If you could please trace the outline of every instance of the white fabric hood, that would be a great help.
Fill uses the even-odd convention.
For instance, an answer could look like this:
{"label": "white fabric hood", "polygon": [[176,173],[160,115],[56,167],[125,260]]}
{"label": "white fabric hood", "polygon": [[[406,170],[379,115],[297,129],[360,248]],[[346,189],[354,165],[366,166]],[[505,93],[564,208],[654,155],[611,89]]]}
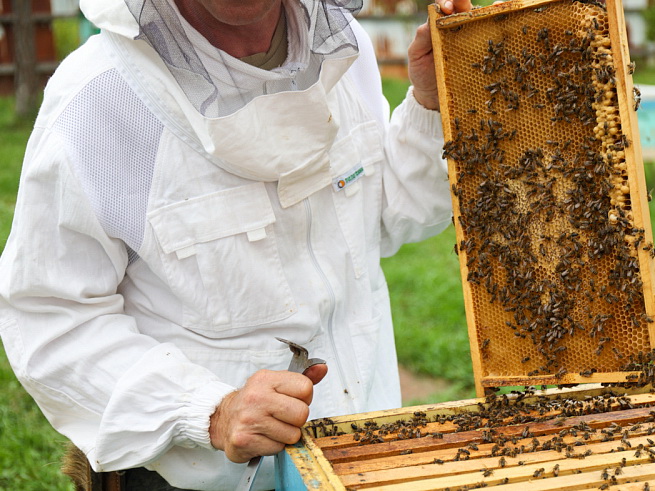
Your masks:
{"label": "white fabric hood", "polygon": [[139,33],[139,25],[127,6],[124,0],[80,0],[80,8],[86,18],[99,28],[114,33],[133,39],[137,37]]}
{"label": "white fabric hood", "polygon": [[[216,49],[217,59],[204,59],[196,53],[210,52],[212,48],[195,49],[206,41],[184,21],[180,22],[174,4],[160,4],[161,10],[168,10],[164,17],[174,11],[175,19],[164,20],[169,24],[178,23],[166,32],[177,32],[176,43],[182,36],[188,41],[175,46],[199,58],[181,71],[169,49],[159,50],[142,34],[149,29],[140,27],[125,0],[82,0],[81,7],[90,20],[103,28],[118,57],[119,68],[137,93],[147,94],[153,112],[217,165],[232,173],[249,179],[268,182],[278,181],[278,196],[283,207],[293,205],[331,183],[329,152],[338,133],[338,111],[330,92],[356,58],[356,41],[350,42],[349,23],[340,27],[331,41],[325,41],[325,34],[315,35],[321,24],[322,2],[306,2],[312,7],[310,19],[306,5],[296,0],[286,0],[284,4],[289,26],[289,57],[284,66],[269,72],[253,68]],[[319,49],[338,42],[344,49],[325,54],[316,52],[316,39],[321,39]],[[231,82],[237,73],[244,81],[238,86]],[[221,109],[239,107],[223,116]],[[351,14],[338,10],[343,20]]]}

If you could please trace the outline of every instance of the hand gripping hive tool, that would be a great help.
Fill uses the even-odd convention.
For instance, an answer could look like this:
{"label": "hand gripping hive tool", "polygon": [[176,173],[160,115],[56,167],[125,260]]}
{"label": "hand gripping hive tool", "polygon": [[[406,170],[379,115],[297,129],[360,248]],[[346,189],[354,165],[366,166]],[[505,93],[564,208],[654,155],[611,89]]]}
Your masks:
{"label": "hand gripping hive tool", "polygon": [[[325,360],[318,358],[309,358],[307,349],[297,344],[282,338],[276,337],[277,340],[288,345],[293,354],[288,370],[297,373],[303,373],[312,366],[319,364],[326,364]],[[261,464],[262,458],[260,455],[250,460],[242,477],[237,488],[239,490],[245,490],[250,491],[253,487],[255,480]]]}

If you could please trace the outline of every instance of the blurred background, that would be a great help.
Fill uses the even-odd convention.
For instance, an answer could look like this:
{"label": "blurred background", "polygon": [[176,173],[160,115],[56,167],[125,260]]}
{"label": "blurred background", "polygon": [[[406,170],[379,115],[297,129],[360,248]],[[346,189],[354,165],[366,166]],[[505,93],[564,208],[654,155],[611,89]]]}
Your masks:
{"label": "blurred background", "polygon": [[[383,266],[390,286],[405,406],[474,397],[473,380],[458,260],[452,249],[455,243],[455,230],[451,227],[442,234],[425,242],[405,245],[396,256],[383,260]],[[24,151],[42,95],[44,85],[60,61],[98,30],[79,13],[78,0],[0,0],[0,252],[4,246],[10,229]],[[66,441],[49,426],[34,403],[16,381],[0,344],[0,385],[3,395],[0,399],[0,490],[73,490],[59,472],[59,461]],[[426,20],[428,0],[364,0],[364,8],[357,18],[372,38],[377,54],[385,92],[393,109],[403,98],[407,89],[406,50],[413,37],[416,27]],[[655,0],[623,0],[631,57],[637,63],[633,79],[643,95],[638,117],[648,188],[655,187]],[[476,5],[489,5],[492,0],[473,0]]]}

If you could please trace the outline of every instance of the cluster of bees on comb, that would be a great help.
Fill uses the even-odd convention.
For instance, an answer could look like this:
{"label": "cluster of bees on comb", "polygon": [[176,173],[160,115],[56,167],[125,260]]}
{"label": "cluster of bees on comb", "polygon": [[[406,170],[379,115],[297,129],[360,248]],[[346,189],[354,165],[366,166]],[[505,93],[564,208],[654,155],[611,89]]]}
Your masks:
{"label": "cluster of bees on comb", "polygon": [[[515,12],[512,23],[520,29],[490,35],[484,46],[465,51],[467,86],[483,95],[458,95],[450,102],[452,139],[444,145],[444,156],[454,163],[449,169],[457,175],[451,182],[461,236],[455,247],[466,267],[484,373],[502,376],[554,377],[560,379],[571,370],[583,377],[602,371],[615,371],[627,363],[629,354],[649,351],[648,324],[654,321],[646,314],[638,253],[641,249],[653,251],[653,244],[646,241],[644,228],[636,226],[633,207],[634,191],[629,183],[626,151],[632,143],[622,130],[607,14],[600,4],[573,0]],[[508,13],[484,20],[476,26],[460,25],[449,34],[467,43],[466,31],[507,22]],[[450,70],[456,79],[457,67]],[[561,21],[573,17],[574,23]]]}

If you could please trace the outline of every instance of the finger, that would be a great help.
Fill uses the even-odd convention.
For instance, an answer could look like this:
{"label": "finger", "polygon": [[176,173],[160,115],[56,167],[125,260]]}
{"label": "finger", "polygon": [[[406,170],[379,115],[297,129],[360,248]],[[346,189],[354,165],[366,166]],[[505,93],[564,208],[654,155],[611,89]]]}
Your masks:
{"label": "finger", "polygon": [[254,434],[243,434],[241,438],[235,439],[225,450],[226,457],[233,462],[238,463],[243,463],[247,462],[254,457],[260,456],[273,455],[278,453],[284,449],[285,443],[276,441],[262,435]]}
{"label": "finger", "polygon": [[449,14],[463,12],[467,12],[472,9],[472,5],[471,0],[438,0],[437,3],[444,14]]}
{"label": "finger", "polygon": [[279,394],[277,394],[268,401],[268,414],[275,421],[269,421],[268,417],[265,421],[269,426],[263,433],[268,436],[272,435],[270,428],[277,421],[299,428],[306,422],[309,415],[309,407],[307,403],[299,399]]}
{"label": "finger", "polygon": [[304,374],[287,371],[273,371],[264,369],[258,371],[249,378],[245,384],[244,388],[264,396],[266,389],[282,394],[303,400],[311,395],[313,391],[313,384]]}
{"label": "finger", "polygon": [[301,400],[310,405],[313,394],[313,383],[307,376],[294,372],[284,371],[282,372],[272,372],[278,375],[271,385],[275,392]]}
{"label": "finger", "polygon": [[454,11],[454,5],[452,0],[437,0],[437,3],[440,8],[441,12],[445,14],[452,14]]}
{"label": "finger", "polygon": [[426,23],[418,27],[415,34],[415,37],[408,49],[408,58],[409,62],[416,60],[431,54],[433,48],[431,38],[430,30],[428,24]]}
{"label": "finger", "polygon": [[471,10],[472,8],[472,4],[471,0],[452,0],[452,1],[454,5],[454,11],[457,12],[467,12]]}
{"label": "finger", "polygon": [[303,374],[311,380],[314,385],[318,384],[326,375],[328,371],[327,364],[322,363],[322,364],[313,365],[304,371]]}
{"label": "finger", "polygon": [[285,445],[290,444],[294,444],[299,441],[301,434],[300,427],[290,424],[285,423],[279,420],[275,420],[275,422],[268,428],[268,432],[264,436],[273,442]]}

